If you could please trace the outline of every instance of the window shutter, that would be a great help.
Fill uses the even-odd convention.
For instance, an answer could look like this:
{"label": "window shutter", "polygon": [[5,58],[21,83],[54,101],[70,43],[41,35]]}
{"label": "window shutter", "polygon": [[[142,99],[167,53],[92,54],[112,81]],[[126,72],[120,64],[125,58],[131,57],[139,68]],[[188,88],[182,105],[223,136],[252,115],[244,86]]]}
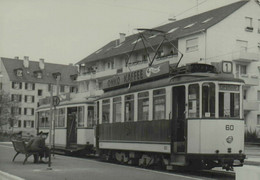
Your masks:
{"label": "window shutter", "polygon": [[29,84],[25,83],[25,89],[28,89],[28,85]]}
{"label": "window shutter", "polygon": [[14,101],[14,94],[11,95],[11,100]]}
{"label": "window shutter", "polygon": [[22,82],[20,82],[20,83],[19,86],[20,84],[20,89],[22,89]]}
{"label": "window shutter", "polygon": [[27,108],[24,108],[24,115],[27,115]]}
{"label": "window shutter", "polygon": [[34,109],[32,107],[32,115],[34,115]]}
{"label": "window shutter", "polygon": [[12,87],[14,90],[14,82],[12,82]]}
{"label": "window shutter", "polygon": [[34,104],[34,96],[32,96],[32,101]]}
{"label": "window shutter", "polygon": [[24,129],[26,126],[26,121],[24,119]]}
{"label": "window shutter", "polygon": [[18,123],[18,127],[21,127],[21,120],[19,120]]}
{"label": "window shutter", "polygon": [[19,115],[21,115],[21,113],[22,109],[20,107],[19,109]]}
{"label": "window shutter", "polygon": [[27,102],[27,95],[25,95],[25,102]]}
{"label": "window shutter", "polygon": [[33,85],[33,90],[35,90],[35,84],[33,82],[33,84],[32,87]]}
{"label": "window shutter", "polygon": [[34,128],[34,121],[31,121],[31,128]]}

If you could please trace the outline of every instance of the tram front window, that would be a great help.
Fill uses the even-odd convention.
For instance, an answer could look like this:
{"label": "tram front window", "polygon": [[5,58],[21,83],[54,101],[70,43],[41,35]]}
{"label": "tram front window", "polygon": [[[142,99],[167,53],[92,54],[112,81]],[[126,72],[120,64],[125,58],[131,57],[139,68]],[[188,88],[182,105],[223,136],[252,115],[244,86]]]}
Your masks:
{"label": "tram front window", "polygon": [[226,117],[235,118],[239,118],[240,113],[240,100],[239,93],[221,92],[219,92],[219,117],[223,117],[228,118]]}
{"label": "tram front window", "polygon": [[205,118],[211,117],[215,117],[215,84],[213,83],[203,83],[202,88],[202,117],[207,117]]}

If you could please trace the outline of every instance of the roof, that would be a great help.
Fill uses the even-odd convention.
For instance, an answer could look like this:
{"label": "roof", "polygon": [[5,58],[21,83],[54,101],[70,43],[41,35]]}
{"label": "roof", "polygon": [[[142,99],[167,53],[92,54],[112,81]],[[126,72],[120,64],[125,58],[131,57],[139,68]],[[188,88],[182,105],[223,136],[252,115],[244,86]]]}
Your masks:
{"label": "roof", "polygon": [[[170,41],[196,33],[203,31],[218,23],[237,10],[248,2],[247,0],[237,2],[215,9],[193,16],[183,19],[170,23],[155,28],[153,28],[157,30],[161,30],[167,33],[167,37]],[[134,35],[127,36],[125,40],[122,44],[118,45],[118,40],[114,40],[104,46],[95,52],[91,54],[77,63],[78,64],[89,63],[98,60],[100,60],[115,56],[122,55],[126,53],[131,52],[138,37],[138,34],[132,34]],[[148,38],[151,45],[157,45],[161,41],[160,36],[154,36],[150,34],[150,36],[145,36]],[[139,50],[144,49],[142,42],[138,42],[134,50]]]}
{"label": "roof", "polygon": [[[29,61],[29,68],[25,68],[23,65],[23,60],[7,58],[1,58],[1,59],[9,77],[10,81],[23,82],[39,83],[46,84],[56,84],[56,80],[53,76],[52,74],[55,73],[59,72],[61,73],[61,77],[60,84],[63,85],[75,85],[76,82],[72,80],[71,75],[73,75],[77,74],[77,66],[48,63],[44,62],[45,66],[43,70],[42,71],[39,67],[39,62],[33,61]],[[22,69],[23,71],[23,76],[21,77],[17,76],[15,73],[16,68],[17,69]],[[34,72],[38,72],[36,71],[41,71],[42,73],[42,78],[37,78],[34,76]]]}

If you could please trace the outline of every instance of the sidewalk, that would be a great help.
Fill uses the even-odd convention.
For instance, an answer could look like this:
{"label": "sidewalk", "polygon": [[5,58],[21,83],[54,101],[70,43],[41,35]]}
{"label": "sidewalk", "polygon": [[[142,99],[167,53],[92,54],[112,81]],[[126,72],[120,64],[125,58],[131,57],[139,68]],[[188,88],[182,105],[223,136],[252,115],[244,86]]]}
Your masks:
{"label": "sidewalk", "polygon": [[246,145],[245,148],[246,159],[245,160],[245,165],[251,165],[260,166],[260,146],[256,145]]}

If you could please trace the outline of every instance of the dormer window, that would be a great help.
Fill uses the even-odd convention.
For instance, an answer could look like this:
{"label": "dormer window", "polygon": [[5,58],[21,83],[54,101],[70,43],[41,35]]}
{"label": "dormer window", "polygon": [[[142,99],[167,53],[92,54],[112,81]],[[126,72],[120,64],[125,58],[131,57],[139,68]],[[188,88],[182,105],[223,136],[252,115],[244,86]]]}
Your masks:
{"label": "dormer window", "polygon": [[39,79],[42,79],[42,72],[40,71],[35,71],[34,74],[35,77]]}
{"label": "dormer window", "polygon": [[174,28],[168,31],[168,33],[171,33],[177,30],[179,27],[175,28]]}
{"label": "dormer window", "polygon": [[23,70],[21,69],[15,69],[14,71],[16,76],[21,77],[23,76]]}
{"label": "dormer window", "polygon": [[245,21],[246,25],[245,30],[249,32],[252,32],[253,31],[252,20],[254,20],[250,17],[245,17]]}

